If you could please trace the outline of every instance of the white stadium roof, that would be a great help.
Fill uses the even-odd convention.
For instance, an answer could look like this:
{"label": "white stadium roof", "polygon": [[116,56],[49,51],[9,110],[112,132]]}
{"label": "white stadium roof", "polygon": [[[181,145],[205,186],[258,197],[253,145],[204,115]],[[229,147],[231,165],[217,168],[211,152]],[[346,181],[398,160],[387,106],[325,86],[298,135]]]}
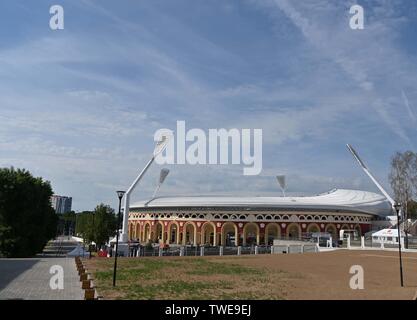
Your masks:
{"label": "white stadium roof", "polygon": [[371,192],[357,190],[337,189],[332,190],[332,191],[314,196],[262,197],[264,196],[250,197],[226,196],[183,196],[159,197],[146,201],[137,202],[131,205],[130,208],[147,208],[206,207],[247,207],[254,208],[258,207],[267,208],[283,208],[319,210],[344,210],[364,212],[383,216],[392,215],[392,209],[390,204],[384,196]]}

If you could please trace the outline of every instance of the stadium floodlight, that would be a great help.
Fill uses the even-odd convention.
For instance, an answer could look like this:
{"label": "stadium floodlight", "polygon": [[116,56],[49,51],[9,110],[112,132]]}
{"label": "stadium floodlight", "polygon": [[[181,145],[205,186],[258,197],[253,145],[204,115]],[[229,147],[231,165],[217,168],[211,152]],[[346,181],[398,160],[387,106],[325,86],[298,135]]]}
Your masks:
{"label": "stadium floodlight", "polygon": [[276,176],[276,177],[282,191],[284,197],[285,197],[286,181],[286,176],[284,175],[280,175]]}
{"label": "stadium floodlight", "polygon": [[402,288],[403,286],[403,274],[402,265],[401,248],[401,244],[400,221],[400,214],[402,217],[402,208],[401,204],[396,203],[378,182],[361,159],[358,154],[349,143],[347,147],[364,171],[383,194],[390,203],[397,217],[398,242],[400,269],[400,278]]}
{"label": "stadium floodlight", "polygon": [[125,242],[128,240],[128,220],[129,214],[130,196],[133,191],[146,172],[157,156],[163,152],[167,146],[172,137],[172,132],[167,131],[156,144],[154,149],[152,158],[148,162],[133,182],[126,192],[124,202],[123,226],[122,231],[122,241]]}
{"label": "stadium floodlight", "polygon": [[160,172],[159,182],[153,194],[152,198],[154,198],[156,194],[159,190],[161,186],[165,180],[170,171],[168,170],[170,169],[163,168]]}

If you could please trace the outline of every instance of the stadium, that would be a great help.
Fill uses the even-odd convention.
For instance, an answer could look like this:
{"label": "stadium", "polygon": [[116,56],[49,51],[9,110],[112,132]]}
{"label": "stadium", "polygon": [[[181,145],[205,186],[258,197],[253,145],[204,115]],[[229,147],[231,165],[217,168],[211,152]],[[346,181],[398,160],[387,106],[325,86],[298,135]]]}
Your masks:
{"label": "stadium", "polygon": [[200,245],[223,246],[267,245],[272,243],[274,239],[302,240],[314,233],[328,233],[335,241],[345,232],[360,236],[372,230],[374,226],[385,220],[387,216],[393,215],[391,203],[384,196],[372,192],[356,190],[336,189],[316,196],[256,197],[208,196],[164,197],[159,197],[135,203],[129,206],[129,215],[128,224],[129,240],[136,240],[145,243],[150,242],[171,245]]}

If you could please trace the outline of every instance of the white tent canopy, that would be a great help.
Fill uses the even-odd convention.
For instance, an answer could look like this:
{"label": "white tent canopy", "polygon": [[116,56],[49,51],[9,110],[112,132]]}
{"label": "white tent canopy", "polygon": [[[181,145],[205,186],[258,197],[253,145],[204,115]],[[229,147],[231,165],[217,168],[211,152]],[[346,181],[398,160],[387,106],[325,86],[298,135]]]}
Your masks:
{"label": "white tent canopy", "polygon": [[[373,233],[372,236],[372,242],[374,242],[384,244],[384,243],[389,244],[398,244],[398,231],[395,227],[391,229],[383,229]],[[403,242],[405,237],[405,235],[404,231],[401,231],[401,242]]]}
{"label": "white tent canopy", "polygon": [[[398,232],[397,228],[393,229],[383,229],[373,233],[372,236],[373,237],[398,237]],[[404,237],[405,235],[404,231],[401,231],[401,237]]]}
{"label": "white tent canopy", "polygon": [[79,245],[76,248],[67,254],[68,257],[84,256],[89,255],[89,252],[84,249],[83,246]]}

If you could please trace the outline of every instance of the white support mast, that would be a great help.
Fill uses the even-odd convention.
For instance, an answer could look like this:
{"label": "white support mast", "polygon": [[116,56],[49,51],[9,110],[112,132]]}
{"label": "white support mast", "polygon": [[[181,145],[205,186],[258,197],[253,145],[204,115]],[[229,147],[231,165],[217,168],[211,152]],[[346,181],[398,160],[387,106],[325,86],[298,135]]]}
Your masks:
{"label": "white support mast", "polygon": [[351,145],[347,144],[347,147],[359,164],[365,172],[370,178],[373,182],[383,194],[391,204],[394,210],[395,210],[395,202],[390,196],[383,188],[378,182],[375,178],[370,172],[366,165],[364,163],[360,158],[356,151],[355,151]]}
{"label": "white support mast", "polygon": [[[359,164],[365,172],[370,178],[377,187],[390,203],[394,213],[396,213],[396,203],[391,197],[379,183],[371,173],[367,167],[361,159],[357,153],[350,144],[347,144],[347,147]],[[401,206],[399,213],[399,217],[400,215],[402,218],[403,210]],[[396,222],[399,223],[399,221]]]}
{"label": "white support mast", "polygon": [[164,151],[169,141],[172,136],[168,133],[163,136],[161,140],[157,142],[153,155],[146,165],[133,182],[126,192],[124,199],[123,223],[123,225],[121,238],[121,242],[128,242],[128,221],[129,213],[130,199],[130,195],[133,191],[148,169],[155,159],[157,155],[158,155]]}

